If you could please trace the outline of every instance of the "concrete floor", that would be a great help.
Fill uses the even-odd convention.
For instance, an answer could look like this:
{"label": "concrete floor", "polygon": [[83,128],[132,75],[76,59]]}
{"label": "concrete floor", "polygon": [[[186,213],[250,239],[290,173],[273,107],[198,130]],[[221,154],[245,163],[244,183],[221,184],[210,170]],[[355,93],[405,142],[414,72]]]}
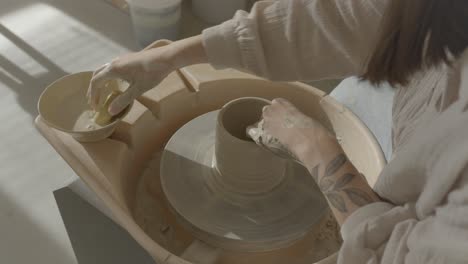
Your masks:
{"label": "concrete floor", "polygon": [[[52,191],[62,187],[75,180],[77,176],[39,134],[33,126],[33,119],[37,115],[36,104],[41,91],[51,82],[68,73],[94,69],[120,54],[139,49],[133,37],[130,20],[126,14],[102,1],[92,0],[1,0],[0,5],[0,149],[0,238],[0,263],[11,264],[33,263],[38,264],[62,263],[73,264],[77,262],[53,196]],[[334,83],[325,83],[325,87],[334,87]],[[187,34],[196,33],[196,29],[189,29]]]}

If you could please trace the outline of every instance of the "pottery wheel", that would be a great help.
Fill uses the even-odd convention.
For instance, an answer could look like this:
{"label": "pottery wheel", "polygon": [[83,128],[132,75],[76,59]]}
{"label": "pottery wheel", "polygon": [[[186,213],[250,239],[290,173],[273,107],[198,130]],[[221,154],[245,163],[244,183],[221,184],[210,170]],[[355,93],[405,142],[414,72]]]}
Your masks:
{"label": "pottery wheel", "polygon": [[227,191],[217,185],[218,171],[215,167],[216,162],[214,152],[216,119],[219,111],[214,111],[198,117],[187,123],[175,133],[165,147],[161,162],[161,181],[164,192],[171,207],[182,224],[190,230],[199,239],[209,244],[230,250],[245,251],[265,251],[281,248],[290,245],[307,234],[322,217],[327,209],[326,202],[309,173],[300,165],[291,161],[286,163],[284,179],[276,186],[268,192],[252,195],[248,195]]}

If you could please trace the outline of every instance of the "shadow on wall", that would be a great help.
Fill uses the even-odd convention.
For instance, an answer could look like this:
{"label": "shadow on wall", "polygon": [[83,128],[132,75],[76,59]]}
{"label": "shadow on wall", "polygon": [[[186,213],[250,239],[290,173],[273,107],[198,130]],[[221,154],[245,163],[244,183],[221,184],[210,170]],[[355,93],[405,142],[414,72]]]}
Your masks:
{"label": "shadow on wall", "polygon": [[7,15],[34,5],[44,5],[55,9],[92,29],[111,41],[117,43],[130,50],[137,50],[138,47],[133,35],[132,25],[129,15],[125,13],[103,0],[19,0],[0,0],[0,17]]}
{"label": "shadow on wall", "polygon": [[51,6],[63,12],[96,32],[97,32],[110,41],[130,50],[140,50],[134,37],[130,16],[104,0],[61,0],[57,1],[47,0],[33,2],[42,2]]}
{"label": "shadow on wall", "polygon": [[42,91],[48,84],[61,77],[67,74],[67,73],[27,43],[12,32],[2,24],[0,24],[0,33],[25,53],[27,54],[43,67],[46,69],[46,72],[36,76],[32,76],[7,58],[0,54],[0,70],[3,68],[3,71],[0,71],[0,81],[16,91],[17,95],[17,99],[20,106],[33,117],[38,115],[36,105]]}
{"label": "shadow on wall", "polygon": [[[44,88],[57,79],[69,73],[89,70],[93,70],[108,61],[121,54],[129,52],[126,47],[135,47],[132,33],[128,16],[102,1],[93,0],[73,1],[38,1],[26,0],[21,4],[9,0],[0,4],[0,66],[0,86],[3,84],[17,94],[18,104],[33,117],[38,114],[36,109],[37,101]],[[4,5],[9,11],[2,13]]]}

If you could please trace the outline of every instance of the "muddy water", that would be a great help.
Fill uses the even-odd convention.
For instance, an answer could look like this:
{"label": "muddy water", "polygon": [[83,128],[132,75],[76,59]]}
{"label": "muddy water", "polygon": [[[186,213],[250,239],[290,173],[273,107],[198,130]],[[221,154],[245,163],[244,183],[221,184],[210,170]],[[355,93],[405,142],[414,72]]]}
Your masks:
{"label": "muddy water", "polygon": [[95,130],[101,128],[103,127],[99,125],[94,122],[94,119],[95,111],[91,110],[85,110],[77,119],[73,127],[73,131],[86,131]]}

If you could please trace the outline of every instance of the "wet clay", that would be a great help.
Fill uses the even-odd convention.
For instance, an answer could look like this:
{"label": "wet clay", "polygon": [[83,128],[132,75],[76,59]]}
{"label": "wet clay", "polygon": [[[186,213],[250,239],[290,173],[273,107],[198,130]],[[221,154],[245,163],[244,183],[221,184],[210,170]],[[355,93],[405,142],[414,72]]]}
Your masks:
{"label": "wet clay", "polygon": [[259,98],[241,98],[228,103],[220,110],[207,113],[190,121],[175,133],[165,147],[161,162],[161,178],[162,188],[169,203],[181,224],[193,233],[195,237],[211,245],[229,250],[249,252],[274,250],[287,247],[304,237],[323,217],[328,207],[322,194],[305,168],[297,163],[281,158],[258,146],[246,136],[245,131],[248,126],[261,118],[262,108],[270,102]]}
{"label": "wet clay", "polygon": [[300,163],[301,163],[288,149],[275,138],[270,135],[264,131],[264,120],[255,123],[247,127],[246,131],[246,135],[254,141],[258,146],[262,147],[267,150],[272,152],[274,155]]}

